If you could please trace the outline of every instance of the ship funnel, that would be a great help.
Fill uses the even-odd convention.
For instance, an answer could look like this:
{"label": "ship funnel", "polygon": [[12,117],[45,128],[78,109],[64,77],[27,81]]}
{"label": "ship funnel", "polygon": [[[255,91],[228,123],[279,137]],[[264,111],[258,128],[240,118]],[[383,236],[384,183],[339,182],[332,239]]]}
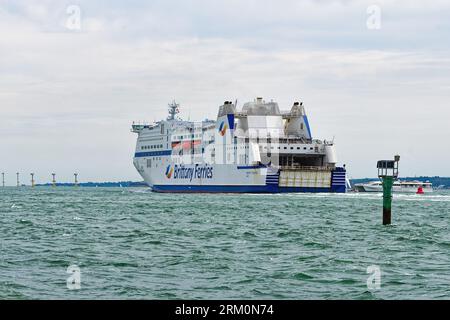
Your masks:
{"label": "ship funnel", "polygon": [[305,115],[305,111],[303,106],[303,102],[296,102],[298,101],[294,102],[292,107],[291,110],[291,114],[297,116],[301,116]]}
{"label": "ship funnel", "polygon": [[236,110],[235,105],[230,101],[225,101],[223,105],[219,107],[218,118],[228,114],[235,114]]}
{"label": "ship funnel", "polygon": [[258,104],[262,104],[263,102],[263,98],[261,97],[257,97],[256,100],[257,105]]}

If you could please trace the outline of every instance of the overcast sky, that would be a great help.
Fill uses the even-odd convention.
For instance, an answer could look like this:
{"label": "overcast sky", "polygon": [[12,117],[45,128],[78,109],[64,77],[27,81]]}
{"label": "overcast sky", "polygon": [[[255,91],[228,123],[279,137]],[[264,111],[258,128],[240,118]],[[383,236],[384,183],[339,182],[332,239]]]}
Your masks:
{"label": "overcast sky", "polygon": [[[401,154],[401,175],[450,175],[450,109],[450,1],[333,1],[201,0],[100,1],[0,0],[0,171],[7,172],[7,184],[14,184],[16,171],[22,172],[22,182],[29,183],[29,172],[35,172],[38,182],[48,182],[52,171],[56,171],[58,180],[72,181],[74,171],[80,172],[80,181],[141,180],[132,164],[136,136],[129,131],[132,120],[157,120],[166,117],[167,103],[175,98],[181,105],[182,117],[198,120],[216,117],[218,106],[225,100],[238,100],[240,105],[258,96],[278,101],[282,109],[289,109],[293,101],[304,100],[314,138],[335,139],[339,162],[347,164],[350,177],[376,176],[375,160]],[[376,5],[381,10],[380,21],[372,6]]]}

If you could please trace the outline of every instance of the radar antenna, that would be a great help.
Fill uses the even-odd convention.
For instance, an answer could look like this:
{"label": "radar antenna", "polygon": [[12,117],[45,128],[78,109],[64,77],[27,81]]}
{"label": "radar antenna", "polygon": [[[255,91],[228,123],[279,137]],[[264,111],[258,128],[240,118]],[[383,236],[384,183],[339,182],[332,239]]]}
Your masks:
{"label": "radar antenna", "polygon": [[173,102],[168,104],[168,109],[169,117],[168,115],[167,120],[175,120],[175,116],[180,112],[179,109],[179,104],[176,103],[174,99]]}

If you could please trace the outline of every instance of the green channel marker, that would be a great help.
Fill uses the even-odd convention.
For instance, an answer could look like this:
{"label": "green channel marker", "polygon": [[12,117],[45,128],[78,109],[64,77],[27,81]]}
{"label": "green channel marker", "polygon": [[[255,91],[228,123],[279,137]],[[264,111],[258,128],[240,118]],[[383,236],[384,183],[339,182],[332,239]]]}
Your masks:
{"label": "green channel marker", "polygon": [[387,225],[391,224],[391,217],[392,195],[392,190],[394,182],[398,177],[398,163],[400,159],[400,155],[396,155],[393,160],[379,160],[377,163],[378,173],[378,177],[382,180],[383,194],[383,225]]}
{"label": "green channel marker", "polygon": [[386,225],[391,224],[391,216],[392,196],[392,189],[394,181],[394,177],[390,176],[387,176],[382,178],[383,194],[383,225]]}

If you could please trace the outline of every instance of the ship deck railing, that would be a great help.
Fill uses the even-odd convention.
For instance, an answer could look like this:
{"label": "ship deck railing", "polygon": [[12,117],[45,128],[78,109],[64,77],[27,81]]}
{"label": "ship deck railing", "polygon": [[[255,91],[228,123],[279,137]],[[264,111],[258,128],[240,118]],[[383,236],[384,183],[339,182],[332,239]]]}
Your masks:
{"label": "ship deck railing", "polygon": [[334,169],[334,166],[311,166],[293,165],[283,165],[278,167],[282,170],[288,171],[290,170],[309,171],[330,171]]}

